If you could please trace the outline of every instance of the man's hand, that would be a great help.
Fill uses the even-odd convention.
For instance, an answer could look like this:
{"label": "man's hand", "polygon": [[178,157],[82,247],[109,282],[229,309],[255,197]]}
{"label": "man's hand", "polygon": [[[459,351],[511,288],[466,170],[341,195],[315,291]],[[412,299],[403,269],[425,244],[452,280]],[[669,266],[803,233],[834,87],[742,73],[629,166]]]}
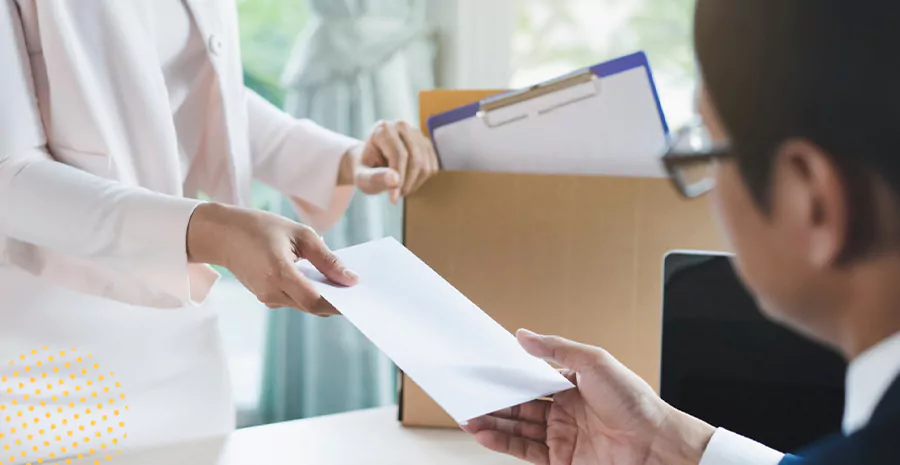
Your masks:
{"label": "man's hand", "polygon": [[347,154],[339,176],[339,184],[346,185],[353,184],[366,194],[377,194],[388,191],[392,202],[396,203],[401,198],[414,192],[439,170],[439,164],[432,142],[417,129],[407,122],[379,122],[365,144],[355,148]]}
{"label": "man's hand", "polygon": [[533,355],[556,363],[568,369],[564,373],[578,388],[558,394],[551,401],[535,401],[471,421],[463,428],[474,435],[479,443],[492,450],[511,455],[538,465],[588,465],[599,464],[622,465],[697,465],[714,431],[712,427],[673,408],[661,400],[648,384],[603,350],[552,336],[541,336],[521,329],[517,335],[522,346]]}
{"label": "man's hand", "polygon": [[319,316],[331,316],[339,313],[318,292],[296,266],[297,260],[306,259],[331,281],[341,285],[352,286],[358,281],[358,276],[344,267],[312,229],[272,213],[208,203],[199,205],[195,210],[188,227],[187,244],[189,261],[223,266],[232,272],[238,280],[270,308],[293,308]]}

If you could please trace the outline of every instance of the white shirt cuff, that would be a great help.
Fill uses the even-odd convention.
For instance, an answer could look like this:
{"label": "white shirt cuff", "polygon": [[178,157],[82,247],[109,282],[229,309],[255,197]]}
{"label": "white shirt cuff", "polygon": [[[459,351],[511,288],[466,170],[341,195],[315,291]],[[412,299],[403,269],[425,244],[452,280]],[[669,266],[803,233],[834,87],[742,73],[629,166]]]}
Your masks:
{"label": "white shirt cuff", "polygon": [[778,465],[785,455],[761,444],[722,428],[718,428],[714,434],[706,449],[699,465]]}

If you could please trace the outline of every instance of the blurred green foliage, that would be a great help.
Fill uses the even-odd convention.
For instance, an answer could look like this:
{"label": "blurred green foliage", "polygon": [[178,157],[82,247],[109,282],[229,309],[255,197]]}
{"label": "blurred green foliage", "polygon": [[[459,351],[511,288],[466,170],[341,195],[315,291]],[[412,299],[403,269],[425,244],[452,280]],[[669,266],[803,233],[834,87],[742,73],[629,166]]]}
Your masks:
{"label": "blurred green foliage", "polygon": [[[310,20],[310,9],[309,0],[238,0],[239,27],[245,84],[278,107],[283,107],[285,92],[279,83],[282,73],[299,36]],[[259,209],[280,212],[283,200],[281,194],[266,185],[255,183],[253,187],[253,206]]]}
{"label": "blurred green foliage", "polygon": [[240,34],[245,82],[247,86],[253,89],[277,106],[282,106],[284,99],[284,90],[280,87],[279,82],[282,72],[299,35],[309,21],[310,15],[309,0],[238,0],[238,9],[240,25]]}

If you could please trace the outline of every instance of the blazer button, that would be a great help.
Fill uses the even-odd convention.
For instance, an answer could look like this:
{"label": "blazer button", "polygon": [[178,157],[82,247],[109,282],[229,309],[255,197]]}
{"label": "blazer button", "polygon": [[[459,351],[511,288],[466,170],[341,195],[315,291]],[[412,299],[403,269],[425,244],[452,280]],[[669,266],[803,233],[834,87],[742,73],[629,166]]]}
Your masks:
{"label": "blazer button", "polygon": [[221,54],[223,47],[223,43],[221,37],[215,34],[210,34],[208,42],[208,46],[210,53],[217,56]]}

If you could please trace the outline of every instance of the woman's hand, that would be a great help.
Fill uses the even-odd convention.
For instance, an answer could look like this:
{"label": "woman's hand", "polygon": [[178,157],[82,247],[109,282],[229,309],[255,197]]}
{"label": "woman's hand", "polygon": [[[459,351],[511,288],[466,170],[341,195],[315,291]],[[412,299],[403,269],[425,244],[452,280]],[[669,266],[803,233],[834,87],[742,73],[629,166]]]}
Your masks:
{"label": "woman's hand", "polygon": [[439,171],[439,163],[432,143],[416,128],[405,122],[383,122],[377,124],[366,143],[351,150],[345,157],[339,177],[339,185],[354,185],[366,194],[378,194],[389,190],[391,202],[396,203],[399,199],[416,191],[432,176]]}
{"label": "woman's hand", "polygon": [[532,355],[552,361],[571,370],[564,373],[578,388],[555,395],[553,402],[536,401],[470,421],[464,429],[475,435],[478,442],[490,449],[541,465],[583,465],[594,464],[629,465],[669,464],[697,465],[714,431],[712,427],[673,408],[661,400],[648,384],[603,350],[552,336],[542,336],[526,331],[520,331],[517,336],[523,347]]}
{"label": "woman's hand", "polygon": [[331,316],[339,313],[318,292],[296,266],[297,260],[306,259],[330,280],[340,285],[353,286],[358,280],[358,276],[343,266],[315,231],[308,227],[271,213],[210,203],[197,206],[190,221],[187,236],[188,257],[190,262],[211,264],[225,267],[263,303],[270,308],[290,307],[319,316]]}

